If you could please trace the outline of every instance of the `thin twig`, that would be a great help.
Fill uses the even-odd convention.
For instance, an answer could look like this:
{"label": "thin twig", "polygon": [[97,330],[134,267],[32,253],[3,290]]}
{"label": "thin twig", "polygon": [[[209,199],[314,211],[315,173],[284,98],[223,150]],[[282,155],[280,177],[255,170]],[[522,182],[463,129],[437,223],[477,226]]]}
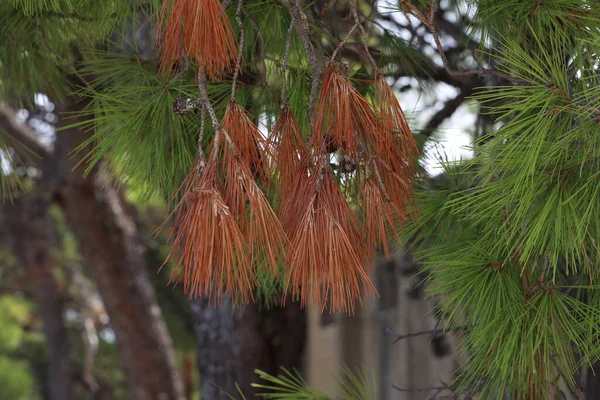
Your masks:
{"label": "thin twig", "polygon": [[323,72],[319,60],[320,59],[310,37],[309,27],[307,18],[300,5],[299,0],[292,0],[290,3],[290,12],[293,18],[294,23],[296,30],[302,41],[307,55],[312,72],[312,81],[311,92],[309,100],[309,113],[311,122],[314,126],[314,120],[315,116],[314,109],[320,80]]}
{"label": "thin twig", "polygon": [[241,15],[243,7],[243,0],[238,0],[238,6],[236,12],[236,19],[238,26],[240,30],[240,37],[239,42],[238,53],[234,72],[232,82],[231,99],[234,100],[236,95],[237,83],[238,77],[240,73],[241,65],[243,54],[243,49],[245,38],[245,32]]}
{"label": "thin twig", "polygon": [[443,48],[438,31],[435,25],[434,15],[435,7],[435,1],[431,0],[428,4],[427,15],[425,15],[418,10],[415,6],[406,0],[400,0],[402,6],[403,12],[414,16],[429,30],[433,38],[445,69],[450,76],[486,75],[492,75],[500,77],[509,81],[509,82],[522,81],[522,80],[500,71],[489,69],[462,69],[458,71],[453,69]]}
{"label": "thin twig", "polygon": [[445,390],[452,390],[447,385],[441,386],[427,387],[412,389],[408,389],[399,387],[393,384],[391,384],[392,387],[397,390],[401,392],[410,393],[418,392],[433,391],[437,391],[436,395],[440,393]]}
{"label": "thin twig", "polygon": [[435,331],[432,334],[430,341],[431,340],[432,340],[437,336],[440,324],[441,324],[441,319],[437,319],[437,321],[433,329]]}
{"label": "thin twig", "polygon": [[220,129],[220,124],[215,112],[210,102],[207,89],[205,66],[199,66],[197,76],[198,86],[201,96],[202,101],[208,112],[211,119],[212,125],[216,135]]}
{"label": "thin twig", "polygon": [[329,61],[330,63],[334,61],[339,51],[346,43],[356,29],[361,24],[355,23],[351,28],[343,39],[338,45],[335,49],[331,56]]}
{"label": "thin twig", "polygon": [[377,64],[371,54],[369,48],[367,41],[367,34],[364,28],[360,22],[357,9],[355,0],[350,0],[350,4],[351,10],[355,23],[358,27],[361,32],[361,41],[365,50],[365,52],[375,72],[379,71]]}
{"label": "thin twig", "polygon": [[441,388],[426,399],[429,400],[439,400],[440,398],[441,397],[437,397],[445,390],[447,389],[440,387]]}
{"label": "thin twig", "polygon": [[542,267],[542,270],[538,278],[527,290],[525,294],[525,298],[527,299],[531,298],[532,294],[539,288],[545,286],[545,278],[549,265],[549,259],[546,257],[544,260]]}
{"label": "thin twig", "polygon": [[250,23],[252,27],[255,31],[260,45],[261,51],[261,58],[265,58],[264,57],[265,42],[264,37],[257,23],[251,15],[247,10],[243,9],[242,12],[244,16]]}
{"label": "thin twig", "polygon": [[282,63],[282,79],[281,100],[281,104],[282,108],[286,107],[288,106],[287,97],[287,82],[288,62],[291,46],[291,41],[292,33],[295,21],[295,14],[292,14],[292,19],[286,35],[286,43],[285,50]]}
{"label": "thin twig", "polygon": [[74,75],[86,86],[92,90],[92,86],[79,72],[79,71],[61,55],[52,48],[46,40],[42,29],[38,27],[38,31],[41,40],[44,45],[58,60],[62,62],[67,69]]}
{"label": "thin twig", "polygon": [[231,138],[229,134],[220,124],[213,107],[212,106],[208,95],[206,79],[206,72],[204,66],[199,66],[197,75],[198,85],[203,105],[207,110],[211,120],[214,132],[214,139],[212,152],[210,157],[210,161],[216,160],[217,156],[217,150],[219,146],[221,133],[223,134],[228,142],[231,150],[234,155],[238,155],[237,147]]}
{"label": "thin twig", "polygon": [[[243,9],[242,12],[244,16],[250,23],[257,36],[259,43],[259,57],[263,67],[263,71],[266,69],[265,62],[266,58],[265,51],[265,42],[264,37],[257,23],[252,16],[247,10]],[[261,83],[266,82],[266,77],[264,73],[263,73],[261,79]]]}
{"label": "thin twig", "polygon": [[[377,162],[378,157],[368,152],[368,151],[364,143],[358,134],[355,129],[353,136],[356,140],[358,145],[359,155],[367,154],[370,163],[377,182],[381,191],[384,196],[386,201],[392,201],[386,189],[378,167]],[[371,172],[367,163],[366,168],[366,176],[369,177]]]}
{"label": "thin twig", "polygon": [[200,161],[199,168],[200,172],[205,168],[206,163],[204,151],[202,145],[205,128],[206,116],[206,108],[205,104],[202,104],[201,113],[201,119],[200,130],[198,140],[198,157]]}
{"label": "thin twig", "polygon": [[549,265],[549,259],[546,257],[543,264],[541,273],[540,274],[538,281],[542,283],[545,279],[546,275]]}
{"label": "thin twig", "polygon": [[404,334],[400,334],[396,333],[389,329],[386,329],[386,332],[396,337],[395,338],[391,345],[395,344],[401,340],[419,336],[433,334],[433,336],[439,333],[455,333],[463,331],[468,328],[464,326],[460,326],[452,329],[438,329],[440,328],[435,329],[425,330],[412,333]]}

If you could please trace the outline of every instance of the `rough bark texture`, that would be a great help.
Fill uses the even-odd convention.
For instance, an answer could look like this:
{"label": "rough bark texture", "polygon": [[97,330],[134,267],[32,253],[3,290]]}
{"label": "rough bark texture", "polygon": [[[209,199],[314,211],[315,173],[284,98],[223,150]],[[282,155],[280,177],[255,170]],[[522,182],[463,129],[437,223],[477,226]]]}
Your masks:
{"label": "rough bark texture", "polygon": [[198,366],[201,379],[201,399],[222,400],[229,399],[226,393],[236,396],[238,391],[234,384],[237,383],[247,399],[255,398],[256,392],[249,384],[257,381],[254,371],[257,368],[276,375],[281,367],[301,369],[306,341],[306,322],[305,311],[300,309],[297,303],[288,304],[284,309],[277,307],[269,310],[261,309],[254,303],[240,310],[232,308],[230,303],[226,302],[218,307],[210,306],[206,298],[199,298],[190,302],[198,351]]}
{"label": "rough bark texture", "polygon": [[[46,244],[47,208],[51,202],[56,202],[62,207],[68,223],[78,242],[83,259],[94,276],[117,339],[122,365],[127,375],[133,399],[148,400],[184,400],[183,384],[175,363],[173,346],[165,324],[146,270],[143,251],[136,226],[121,195],[109,185],[101,172],[94,169],[87,178],[83,178],[85,165],[74,168],[85,154],[86,148],[73,157],[73,153],[91,134],[77,128],[58,131],[55,147],[45,146],[37,140],[37,135],[25,126],[15,123],[13,112],[0,103],[0,127],[44,157],[36,164],[41,170],[41,177],[32,191],[33,200],[9,215],[17,219],[10,231],[15,233],[16,241],[13,247],[23,263],[31,273],[36,299],[44,320],[51,361],[50,378],[54,400],[70,399],[71,383],[68,379],[68,343],[62,320],[62,304],[56,283],[53,279],[49,248]],[[59,112],[80,112],[85,105],[71,98],[57,107]],[[70,125],[80,119],[68,119]]]}
{"label": "rough bark texture", "polygon": [[[45,398],[52,400],[70,400],[75,398],[73,392],[74,381],[71,360],[71,351],[67,330],[63,322],[64,306],[64,293],[54,274],[55,265],[51,251],[56,234],[49,213],[51,202],[51,190],[44,179],[45,173],[35,182],[36,190],[11,202],[0,203],[0,243],[13,251],[25,273],[28,284],[33,293],[34,300],[43,324],[48,352],[48,363],[42,386]],[[38,157],[27,156],[28,160],[43,171],[51,168],[53,148],[38,141],[36,133],[31,129],[18,123],[16,115],[12,109],[0,103],[0,129],[7,133],[36,153]]]}
{"label": "rough bark texture", "polygon": [[[117,338],[122,365],[127,374],[133,398],[147,400],[184,399],[184,393],[182,381],[175,364],[173,345],[165,324],[146,270],[143,252],[135,223],[127,211],[127,205],[115,189],[106,185],[104,174],[97,172],[86,178],[82,177],[84,171],[82,166],[73,170],[79,159],[70,157],[72,151],[87,139],[89,134],[79,129],[68,129],[58,133],[56,145],[57,159],[61,161],[58,167],[58,175],[61,179],[57,184],[57,199],[73,232],[77,238],[82,256],[93,274]],[[65,111],[81,111],[84,104],[67,103]]]}
{"label": "rough bark texture", "polygon": [[30,198],[22,198],[12,204],[0,204],[0,224],[3,228],[5,238],[2,242],[11,245],[20,264],[25,270],[29,285],[32,290],[38,311],[42,319],[46,338],[46,346],[48,350],[48,368],[45,385],[47,389],[47,394],[51,400],[74,400],[72,372],[70,360],[71,353],[67,331],[63,323],[64,299],[62,289],[53,274],[54,264],[51,253],[52,224],[48,215],[49,200],[41,196],[34,196]]}

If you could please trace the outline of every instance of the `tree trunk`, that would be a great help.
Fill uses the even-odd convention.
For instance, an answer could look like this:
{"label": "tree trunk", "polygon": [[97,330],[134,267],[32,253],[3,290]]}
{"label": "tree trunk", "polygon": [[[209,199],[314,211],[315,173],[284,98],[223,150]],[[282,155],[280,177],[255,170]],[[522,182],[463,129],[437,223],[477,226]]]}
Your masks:
{"label": "tree trunk", "polygon": [[48,392],[50,400],[69,400],[74,399],[72,373],[70,359],[70,348],[67,331],[63,323],[64,300],[62,291],[53,273],[55,265],[50,252],[53,225],[48,214],[49,200],[35,193],[32,197],[18,199],[12,204],[1,204],[0,213],[0,224],[6,230],[5,234],[10,232],[9,240],[16,256],[24,269],[33,293],[36,305],[43,322],[48,352],[48,366],[47,383]]}
{"label": "tree trunk", "polygon": [[42,171],[42,176],[33,182],[34,187],[31,192],[16,199],[11,203],[0,203],[0,224],[4,229],[0,230],[0,242],[11,248],[25,271],[28,282],[31,288],[38,312],[43,322],[48,356],[48,369],[44,377],[43,389],[48,399],[55,400],[67,400],[76,399],[73,393],[74,379],[70,356],[71,350],[67,330],[63,322],[64,306],[64,294],[54,274],[56,265],[51,254],[52,246],[57,233],[53,228],[54,225],[49,215],[49,209],[51,202],[51,188],[48,187],[46,171],[52,162],[52,147],[39,142],[37,133],[30,128],[18,122],[14,110],[0,102],[0,129],[17,139],[29,149],[37,154],[39,158],[29,155],[28,159]]}
{"label": "tree trunk", "polygon": [[[79,243],[81,254],[94,276],[117,339],[122,364],[127,375],[133,398],[143,400],[177,400],[184,399],[183,383],[176,365],[172,341],[165,324],[146,270],[144,256],[136,225],[127,210],[127,204],[115,189],[108,185],[104,174],[94,170],[87,179],[83,177],[85,165],[73,169],[85,154],[85,150],[72,157],[72,152],[88,138],[90,134],[76,128],[61,131],[57,133],[56,151],[59,162],[57,175],[62,180],[58,184],[57,199],[64,211],[67,220]],[[86,105],[72,100],[60,111],[79,112]],[[77,117],[66,122],[70,123],[83,120]]]}
{"label": "tree trunk", "polygon": [[201,382],[201,399],[228,400],[227,393],[237,398],[236,382],[247,399],[255,398],[256,392],[250,385],[258,379],[253,370],[258,369],[277,375],[281,367],[301,369],[306,341],[306,316],[297,303],[292,303],[283,308],[277,307],[270,310],[262,309],[256,304],[250,304],[240,310],[232,308],[231,303],[226,300],[220,307],[209,306],[207,297],[189,301],[198,348],[198,365]]}
{"label": "tree trunk", "polygon": [[582,400],[586,400],[596,399],[600,398],[600,374],[597,372],[600,371],[600,362],[596,362],[593,366],[593,368],[589,368],[585,367],[586,369],[585,373],[586,373],[585,377],[578,376],[577,378],[581,385],[580,390],[582,390],[579,399]]}

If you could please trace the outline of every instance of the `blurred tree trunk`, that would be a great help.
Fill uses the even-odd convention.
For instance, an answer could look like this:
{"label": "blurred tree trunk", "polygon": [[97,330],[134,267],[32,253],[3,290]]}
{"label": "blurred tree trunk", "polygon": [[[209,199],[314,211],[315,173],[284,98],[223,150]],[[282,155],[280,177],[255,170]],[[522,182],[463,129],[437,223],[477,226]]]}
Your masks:
{"label": "blurred tree trunk", "polygon": [[[85,164],[73,169],[85,154],[85,149],[73,158],[73,152],[91,135],[83,130],[75,128],[58,131],[56,145],[58,176],[62,179],[57,184],[57,200],[63,209],[69,224],[78,241],[83,258],[92,271],[100,294],[103,300],[118,342],[122,364],[128,376],[133,398],[147,400],[175,400],[184,399],[184,390],[180,374],[176,366],[173,344],[164,321],[146,270],[143,250],[135,223],[122,196],[108,184],[105,174],[95,169],[87,178],[83,178]],[[60,112],[80,112],[86,104],[69,99]],[[68,124],[83,120],[79,117],[67,120]]]}
{"label": "blurred tree trunk", "polygon": [[[73,372],[70,357],[72,353],[66,328],[63,321],[64,307],[64,293],[54,274],[55,264],[51,252],[57,234],[49,214],[49,208],[52,202],[51,193],[43,176],[35,182],[37,188],[27,195],[10,202],[0,203],[0,224],[3,228],[0,237],[0,242],[13,250],[14,255],[23,268],[39,314],[42,319],[48,353],[48,364],[42,385],[43,397],[52,400],[68,400],[75,399],[73,392]],[[37,135],[32,129],[17,122],[16,115],[12,109],[0,103],[0,129],[20,139],[22,143],[36,152],[41,158],[31,158],[35,166],[43,170],[51,164],[52,147],[37,142]]]}
{"label": "blurred tree trunk", "polygon": [[20,199],[11,204],[0,204],[0,224],[10,236],[9,240],[20,265],[24,268],[28,282],[32,290],[36,305],[43,324],[48,352],[48,372],[43,386],[50,400],[70,400],[75,398],[73,392],[73,373],[70,360],[71,351],[67,331],[63,323],[64,303],[64,294],[53,273],[55,266],[51,255],[52,237],[55,233],[52,229],[53,225],[48,214],[49,200],[34,192],[34,195],[27,198]]}
{"label": "blurred tree trunk", "polygon": [[[66,367],[68,360],[68,342],[62,320],[62,305],[53,276],[46,236],[47,206],[54,201],[62,207],[68,223],[78,242],[83,259],[94,276],[117,339],[121,361],[131,389],[132,398],[143,400],[184,400],[184,392],[180,374],[176,367],[173,345],[165,324],[146,270],[143,249],[139,240],[137,228],[128,211],[128,206],[120,194],[107,183],[105,175],[97,170],[92,171],[87,178],[83,177],[85,165],[75,167],[85,153],[85,149],[74,157],[72,152],[89,138],[90,133],[78,128],[58,131],[55,149],[43,145],[34,131],[16,122],[12,111],[0,103],[0,126],[9,134],[43,157],[42,162],[34,161],[41,172],[41,178],[30,194],[35,201],[22,208],[22,213],[10,212],[15,217],[14,228],[20,242],[14,246],[24,265],[32,272],[35,296],[44,320],[52,365],[51,372],[53,400],[69,399],[72,386]],[[86,104],[70,98],[63,104],[56,104],[59,112],[80,112]],[[83,119],[68,119],[69,124]]]}
{"label": "blurred tree trunk", "polygon": [[[255,398],[257,392],[250,384],[258,380],[254,369],[259,369],[274,375],[278,374],[281,367],[301,370],[306,343],[307,327],[306,312],[300,308],[298,303],[289,302],[283,307],[261,308],[257,303],[249,304],[240,309],[234,309],[229,301],[225,300],[221,306],[210,305],[207,298],[198,298],[189,302],[197,345],[198,366],[200,378],[201,398],[215,400],[230,400],[227,394],[238,397],[239,393],[237,385],[247,399]],[[259,83],[263,72],[257,69],[240,77],[240,82],[250,85]],[[247,110],[251,110],[253,101],[251,96],[244,105]],[[261,53],[257,46],[255,52]]]}
{"label": "blurred tree trunk", "polygon": [[593,366],[593,368],[586,368],[586,375],[583,380],[581,376],[577,377],[581,385],[580,389],[582,390],[580,397],[581,400],[588,399],[588,400],[600,398],[600,374],[597,372],[600,371],[600,362],[596,362]]}
{"label": "blurred tree trunk", "polygon": [[201,382],[201,399],[222,400],[229,399],[227,393],[237,398],[238,390],[235,386],[236,382],[247,399],[255,398],[257,392],[249,385],[257,380],[254,370],[259,369],[277,375],[281,367],[302,369],[304,351],[306,342],[306,312],[300,308],[298,303],[290,303],[283,307],[275,307],[269,310],[260,308],[257,304],[250,304],[241,309],[234,309],[226,299],[221,306],[210,305],[206,297],[189,301],[197,343],[198,355],[198,365]]}

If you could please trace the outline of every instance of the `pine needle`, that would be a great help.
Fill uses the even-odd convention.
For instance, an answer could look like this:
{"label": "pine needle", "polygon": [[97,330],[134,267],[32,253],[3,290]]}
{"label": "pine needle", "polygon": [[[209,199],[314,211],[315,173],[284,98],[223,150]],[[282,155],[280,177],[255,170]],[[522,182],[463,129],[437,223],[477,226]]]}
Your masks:
{"label": "pine needle", "polygon": [[217,0],[174,0],[163,2],[159,13],[158,34],[159,42],[162,52],[160,63],[161,72],[168,73],[175,68],[176,63],[182,64],[188,58],[205,67],[210,78],[219,78],[223,70],[230,71],[237,55],[236,42],[231,26],[221,2]]}

